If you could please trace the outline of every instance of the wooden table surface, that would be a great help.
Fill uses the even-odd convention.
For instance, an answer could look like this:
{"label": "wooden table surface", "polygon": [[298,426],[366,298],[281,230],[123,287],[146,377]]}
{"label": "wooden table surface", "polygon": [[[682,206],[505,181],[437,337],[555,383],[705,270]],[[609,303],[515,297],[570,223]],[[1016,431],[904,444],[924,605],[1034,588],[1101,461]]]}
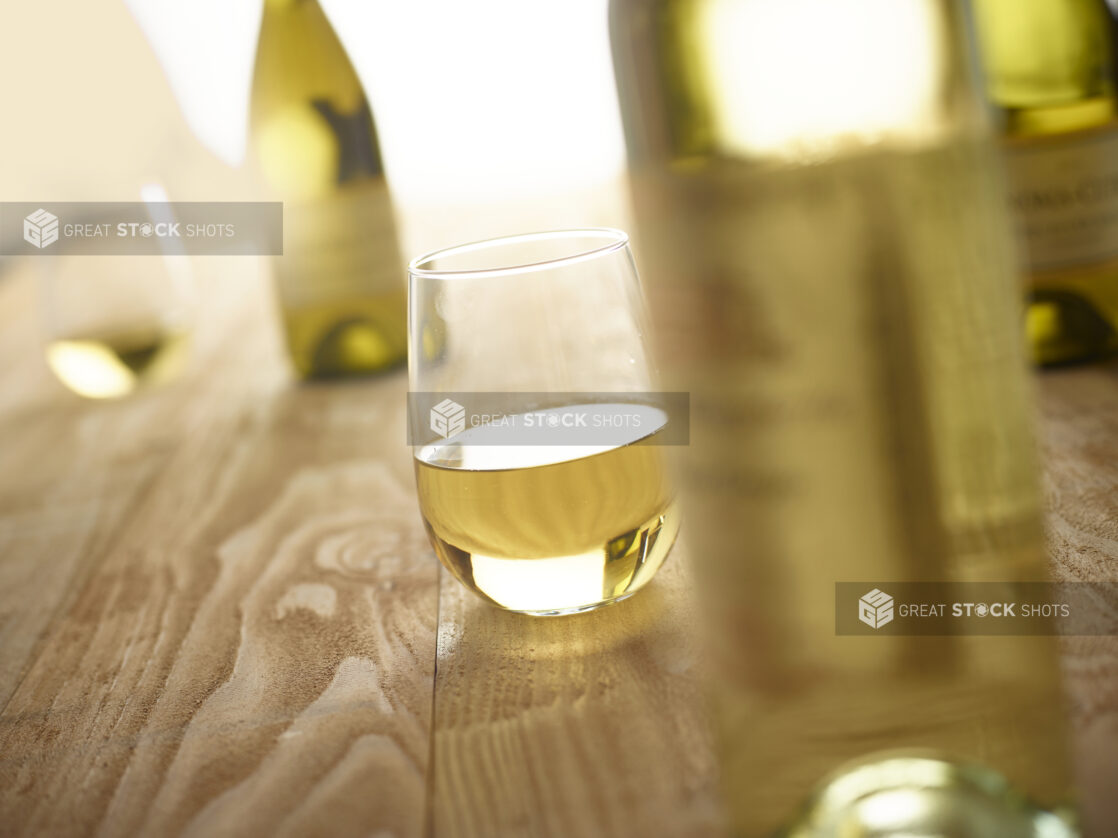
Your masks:
{"label": "wooden table surface", "polygon": [[[650,588],[621,606],[573,618],[536,620],[491,609],[467,593],[437,565],[418,516],[402,418],[407,377],[400,372],[359,384],[297,385],[288,378],[262,277],[247,269],[232,280],[215,265],[201,276],[205,303],[190,373],[174,385],[118,403],[87,403],[63,391],[44,368],[37,331],[32,265],[0,278],[0,835],[34,835],[691,836],[722,835],[715,766],[698,684],[693,607],[682,546]],[[1060,577],[1077,580],[1118,579],[1118,365],[1047,374],[1041,378],[1054,562]],[[1118,831],[1118,640],[1107,637],[1067,639],[1065,657],[1087,809],[1104,836]]]}

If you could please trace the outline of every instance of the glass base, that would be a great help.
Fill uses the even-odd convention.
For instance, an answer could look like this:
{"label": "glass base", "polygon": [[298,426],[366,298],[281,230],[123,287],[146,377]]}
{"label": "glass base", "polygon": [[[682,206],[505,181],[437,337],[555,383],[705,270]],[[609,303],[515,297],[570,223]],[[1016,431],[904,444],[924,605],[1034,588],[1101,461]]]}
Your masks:
{"label": "glass base", "polygon": [[430,539],[442,563],[464,585],[490,603],[508,611],[534,616],[560,616],[595,610],[631,596],[653,578],[673,546],[679,527],[679,511],[675,502],[647,521],[584,553],[547,557],[508,558],[467,551],[440,537],[428,521],[424,519]]}
{"label": "glass base", "polygon": [[997,838],[1078,838],[1073,815],[1042,809],[995,770],[977,764],[961,763],[927,754],[895,753],[874,755],[836,772],[813,794],[802,816],[783,834],[784,838]]}
{"label": "glass base", "polygon": [[634,589],[614,598],[600,602],[570,608],[547,610],[521,610],[508,608],[498,605],[502,610],[534,617],[559,617],[599,610],[623,601],[634,595],[638,591]]}

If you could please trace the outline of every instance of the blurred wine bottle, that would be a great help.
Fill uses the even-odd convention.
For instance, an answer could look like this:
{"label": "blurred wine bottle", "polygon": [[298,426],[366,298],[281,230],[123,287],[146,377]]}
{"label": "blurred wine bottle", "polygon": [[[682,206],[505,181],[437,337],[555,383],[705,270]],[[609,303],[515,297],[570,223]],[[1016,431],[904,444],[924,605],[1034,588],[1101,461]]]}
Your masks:
{"label": "blurred wine bottle", "polygon": [[613,0],[610,13],[614,60],[629,154],[639,251],[667,384],[691,393],[691,441],[682,464],[685,528],[703,591],[716,674],[712,690],[727,800],[735,834],[1015,836],[1070,833],[1068,825],[1045,811],[1068,806],[1070,790],[1055,639],[1051,636],[904,636],[894,630],[857,637],[837,634],[836,583],[935,583],[949,586],[982,581],[1005,586],[1046,578],[1029,386],[1010,222],[989,113],[981,95],[966,5],[953,0]]}
{"label": "blurred wine bottle", "polygon": [[1046,364],[1100,357],[1118,351],[1118,99],[1115,88],[1118,65],[1118,20],[1106,0],[973,0],[990,100],[1004,112],[1005,145],[1012,200],[1027,252],[1031,286],[1026,328],[1035,361]]}
{"label": "blurred wine bottle", "polygon": [[406,268],[400,254],[394,216],[369,103],[343,47],[316,0],[265,0],[253,85],[251,117],[252,147],[264,178],[275,195],[284,201],[284,252],[276,261],[276,279],[289,353],[299,376],[328,377],[372,372],[400,363],[406,356]]}

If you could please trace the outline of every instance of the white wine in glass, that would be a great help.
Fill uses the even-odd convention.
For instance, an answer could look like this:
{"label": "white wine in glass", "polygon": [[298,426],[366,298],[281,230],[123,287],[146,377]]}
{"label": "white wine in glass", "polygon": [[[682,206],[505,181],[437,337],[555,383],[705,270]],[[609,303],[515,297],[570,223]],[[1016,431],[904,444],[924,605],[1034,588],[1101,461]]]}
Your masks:
{"label": "white wine in glass", "polygon": [[601,451],[582,451],[571,446],[539,447],[509,455],[508,449],[490,445],[471,445],[468,437],[422,448],[416,456],[416,476],[423,518],[439,556],[455,576],[500,606],[520,611],[568,610],[620,597],[641,587],[658,569],[677,535],[678,513],[654,432],[635,435],[629,442]]}
{"label": "white wine in glass", "polygon": [[123,397],[173,380],[189,359],[195,312],[195,292],[189,258],[185,254],[133,255],[113,253],[111,240],[97,238],[90,252],[62,255],[42,260],[40,307],[47,364],[61,382],[72,391],[87,398],[108,399]]}
{"label": "white wine in glass", "polygon": [[[632,594],[652,578],[671,549],[680,523],[661,444],[668,417],[661,409],[624,403],[593,406],[601,413],[641,412],[641,426],[615,432],[598,444],[527,444],[501,434],[525,415],[502,409],[504,423],[467,427],[445,439],[415,447],[415,467],[420,510],[439,559],[466,586],[499,607],[531,614],[560,614],[592,609]],[[517,237],[444,251],[416,260],[411,267],[412,391],[475,391],[497,396],[502,406],[517,403],[517,394],[530,390],[563,393],[646,393],[653,382],[644,346],[642,302],[625,235],[616,231],[577,231]],[[546,420],[590,405],[566,404],[535,413]],[[444,350],[436,359],[425,356],[424,344],[432,339]]]}
{"label": "white wine in glass", "polygon": [[170,380],[181,368],[189,348],[189,333],[184,329],[169,325],[151,325],[146,328],[110,331],[49,339],[46,350],[48,364],[57,377],[72,391],[88,398],[113,398],[127,395],[147,386]]}

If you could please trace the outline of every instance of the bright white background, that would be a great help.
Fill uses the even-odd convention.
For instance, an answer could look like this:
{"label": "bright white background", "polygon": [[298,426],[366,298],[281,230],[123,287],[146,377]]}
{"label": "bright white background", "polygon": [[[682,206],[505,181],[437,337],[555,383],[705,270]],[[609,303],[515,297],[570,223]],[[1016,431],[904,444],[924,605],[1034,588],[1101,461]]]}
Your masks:
{"label": "bright white background", "polygon": [[[372,100],[389,177],[414,246],[442,245],[452,240],[547,226],[625,223],[623,192],[618,188],[624,157],[608,43],[605,0],[322,0]],[[0,200],[134,199],[139,182],[155,177],[166,183],[172,198],[199,200],[235,197],[251,189],[243,165],[249,89],[261,0],[1,0],[3,25],[0,29]]]}

